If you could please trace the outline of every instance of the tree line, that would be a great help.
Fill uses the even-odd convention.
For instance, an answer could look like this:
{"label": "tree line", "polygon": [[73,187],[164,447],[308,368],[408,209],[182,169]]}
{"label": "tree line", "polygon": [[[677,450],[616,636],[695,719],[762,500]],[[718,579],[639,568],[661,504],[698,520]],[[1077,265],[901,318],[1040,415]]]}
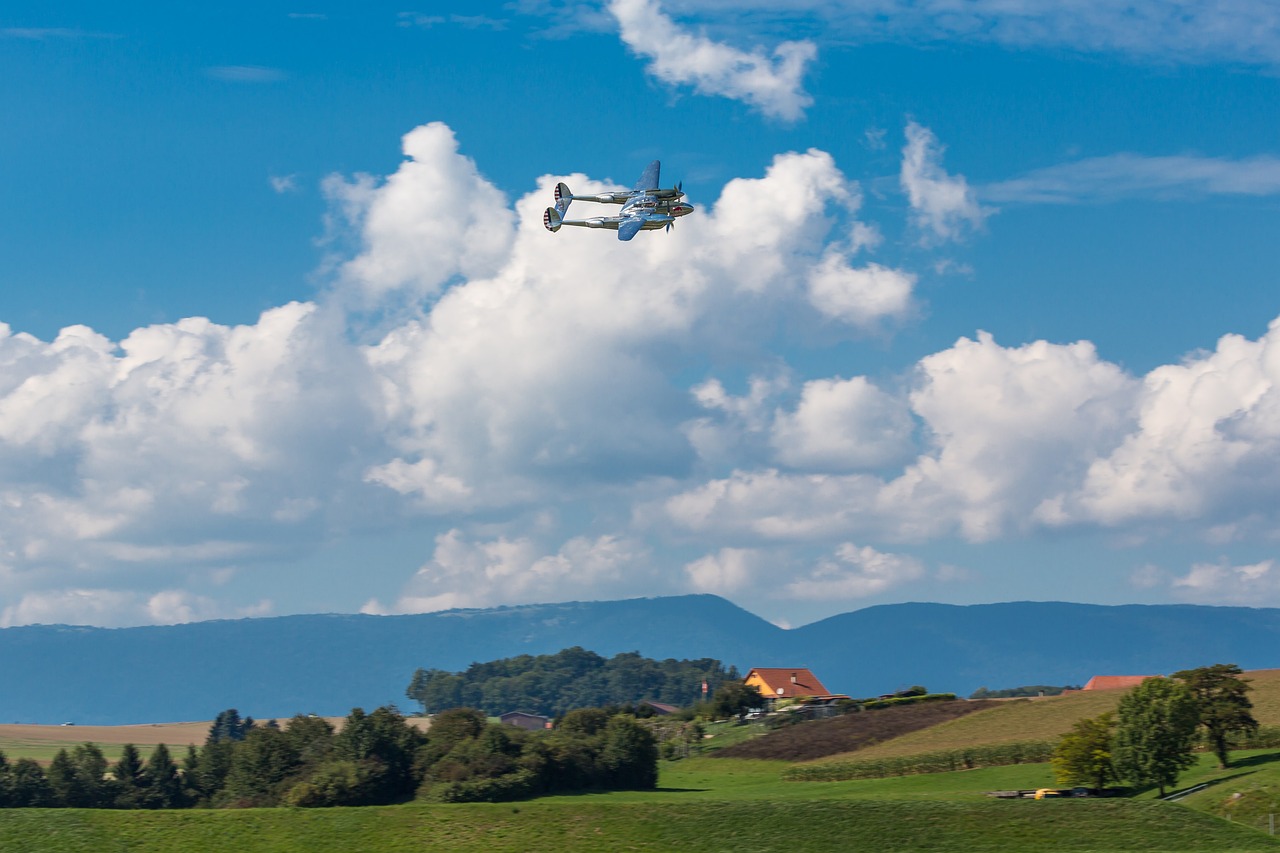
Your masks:
{"label": "tree line", "polygon": [[392,804],[416,798],[445,802],[510,800],[543,794],[596,790],[649,789],[656,786],[658,749],[653,735],[633,718],[590,708],[569,713],[555,731],[531,732],[489,722],[475,709],[456,709],[437,715],[426,733],[408,723],[393,706],[367,713],[354,708],[339,731],[324,718],[299,714],[281,725],[273,721],[261,725],[231,709],[219,715],[202,747],[191,746],[179,767],[164,744],[157,745],[145,762],[134,745],[127,743],[113,765],[92,742],[58,751],[47,770],[28,757],[11,762],[0,752],[0,807],[138,809],[278,806],[316,807]]}
{"label": "tree line", "polygon": [[1051,758],[1059,783],[1101,789],[1113,782],[1126,782],[1136,787],[1157,787],[1161,796],[1177,781],[1178,776],[1194,762],[1193,752],[1202,742],[1215,754],[1222,769],[1228,767],[1232,742],[1259,729],[1247,694],[1250,688],[1239,666],[1232,664],[1219,664],[1175,672],[1170,678],[1149,678],[1122,696],[1116,711],[1078,721],[1070,732],[1061,739]]}
{"label": "tree line", "polygon": [[633,652],[622,653],[608,659],[577,646],[549,655],[524,655],[483,663],[474,663],[462,672],[418,668],[406,690],[407,697],[421,704],[425,714],[461,707],[477,708],[494,715],[515,709],[556,718],[574,709],[618,705],[645,700],[685,707],[711,695],[723,682],[741,679],[736,669],[709,658],[690,660],[654,660]]}

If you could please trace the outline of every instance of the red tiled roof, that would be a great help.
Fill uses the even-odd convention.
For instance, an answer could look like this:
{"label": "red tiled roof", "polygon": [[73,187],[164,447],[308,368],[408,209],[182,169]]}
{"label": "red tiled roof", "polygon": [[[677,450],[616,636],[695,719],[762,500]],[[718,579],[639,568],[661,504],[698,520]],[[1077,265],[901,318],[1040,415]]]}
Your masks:
{"label": "red tiled roof", "polygon": [[1136,676],[1094,676],[1081,689],[1086,691],[1093,690],[1126,689],[1135,687],[1150,678],[1158,678],[1162,676],[1142,675]]}
{"label": "red tiled roof", "polygon": [[810,670],[803,668],[753,668],[745,679],[750,682],[754,674],[764,685],[761,689],[761,694],[767,698],[795,698],[803,696],[828,696],[832,695]]}

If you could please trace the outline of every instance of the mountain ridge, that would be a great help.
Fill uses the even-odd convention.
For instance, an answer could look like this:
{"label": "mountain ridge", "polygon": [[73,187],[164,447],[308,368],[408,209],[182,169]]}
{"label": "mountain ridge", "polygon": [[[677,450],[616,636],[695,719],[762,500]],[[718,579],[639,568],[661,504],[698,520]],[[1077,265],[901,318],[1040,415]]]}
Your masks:
{"label": "mountain ridge", "polygon": [[966,695],[978,687],[1082,683],[1094,674],[1157,674],[1215,662],[1233,662],[1249,669],[1273,667],[1280,637],[1280,609],[1189,605],[1103,605],[1029,601],[968,605],[916,602],[875,605],[786,630],[716,595],[699,594],[596,602],[560,602],[406,615],[306,614],[120,628],[81,626],[18,626],[0,631],[0,721],[117,724],[209,718],[229,706],[261,719],[303,713],[339,714],[392,702],[407,706],[404,690],[417,667],[459,671],[474,662],[581,646],[606,656],[633,651],[655,658],[716,658],[745,672],[752,666],[805,666],[816,672],[830,690],[857,696],[884,693],[915,684]]}

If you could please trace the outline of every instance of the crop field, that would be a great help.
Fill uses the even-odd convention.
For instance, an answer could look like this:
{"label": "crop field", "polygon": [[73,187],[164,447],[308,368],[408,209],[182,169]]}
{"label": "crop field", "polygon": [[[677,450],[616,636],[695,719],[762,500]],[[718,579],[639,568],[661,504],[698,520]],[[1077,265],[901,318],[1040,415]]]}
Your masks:
{"label": "crop field", "polygon": [[933,702],[887,708],[840,716],[807,724],[788,726],[769,733],[768,737],[748,740],[718,751],[717,756],[803,761],[856,750],[916,731],[926,729],[956,718],[1003,705],[997,700]]}

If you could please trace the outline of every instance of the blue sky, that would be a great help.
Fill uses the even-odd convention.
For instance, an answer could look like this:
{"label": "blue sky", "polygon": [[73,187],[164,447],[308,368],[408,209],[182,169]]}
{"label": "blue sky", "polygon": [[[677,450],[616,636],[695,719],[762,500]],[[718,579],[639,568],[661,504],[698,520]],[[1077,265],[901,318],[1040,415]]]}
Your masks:
{"label": "blue sky", "polygon": [[[147,4],[9,4],[0,18],[0,170],[0,625],[55,622],[119,625],[314,611],[388,612],[711,591],[787,625],[882,602],[1037,599],[1280,605],[1280,303],[1274,235],[1280,222],[1280,24],[1266,3],[1080,3],[1066,13],[1029,3],[968,0],[519,2],[448,6],[237,4],[174,10]],[[586,191],[629,185],[653,157],[698,209],[673,229],[621,244],[608,232],[540,227],[556,180]]]}

